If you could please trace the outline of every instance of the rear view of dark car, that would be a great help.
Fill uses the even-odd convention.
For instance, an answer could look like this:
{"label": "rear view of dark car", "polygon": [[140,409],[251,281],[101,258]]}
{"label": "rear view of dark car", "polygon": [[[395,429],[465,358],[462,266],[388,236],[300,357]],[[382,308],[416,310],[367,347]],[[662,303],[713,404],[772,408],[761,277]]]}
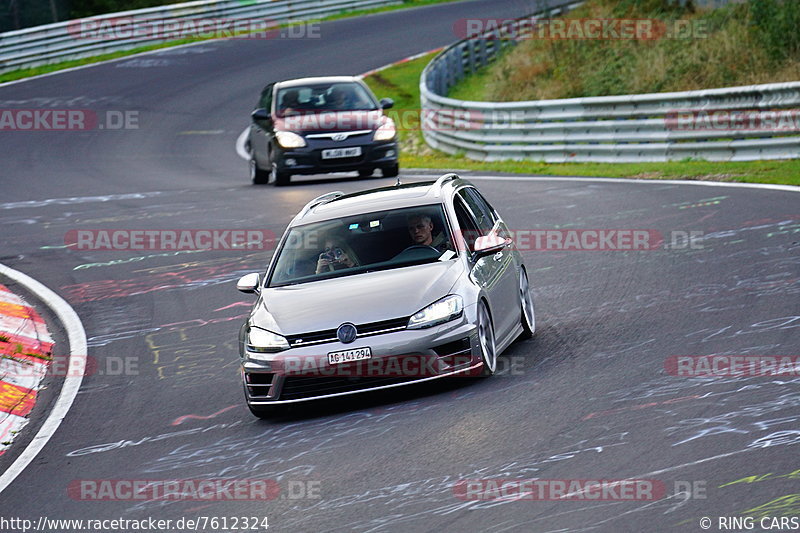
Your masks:
{"label": "rear view of dark car", "polygon": [[352,77],[327,77],[291,80],[271,84],[265,87],[252,117],[249,140],[251,156],[250,174],[254,184],[273,183],[277,185],[287,184],[292,175],[355,171],[364,177],[370,176],[379,168],[385,178],[398,175],[398,148],[395,123],[382,112],[394,104],[389,98],[379,101],[360,79]]}

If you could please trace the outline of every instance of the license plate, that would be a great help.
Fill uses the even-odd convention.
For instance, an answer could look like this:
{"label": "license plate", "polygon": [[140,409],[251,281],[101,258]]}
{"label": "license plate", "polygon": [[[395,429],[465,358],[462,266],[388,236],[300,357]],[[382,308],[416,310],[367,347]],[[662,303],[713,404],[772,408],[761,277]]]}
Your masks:
{"label": "license plate", "polygon": [[329,364],[336,364],[355,361],[363,360],[371,358],[371,347],[361,348],[327,353]]}
{"label": "license plate", "polygon": [[356,157],[361,155],[361,147],[351,147],[349,148],[343,148],[331,149],[323,150],[321,154],[322,159],[328,159],[343,158]]}

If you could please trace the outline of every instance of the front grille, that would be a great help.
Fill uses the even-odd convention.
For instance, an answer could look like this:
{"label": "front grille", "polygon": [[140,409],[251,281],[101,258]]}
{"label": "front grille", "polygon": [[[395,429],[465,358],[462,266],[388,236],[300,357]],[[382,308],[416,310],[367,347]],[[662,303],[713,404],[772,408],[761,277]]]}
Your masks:
{"label": "front grille", "polygon": [[287,400],[300,399],[344,392],[351,392],[389,385],[401,384],[416,380],[420,378],[374,377],[360,377],[356,378],[346,377],[288,377],[284,382],[283,388],[279,400]]}
{"label": "front grille", "polygon": [[[355,325],[358,333],[357,338],[395,331],[405,328],[410,317],[399,318],[369,323]],[[291,347],[296,347],[338,341],[336,333],[336,329],[330,329],[295,335],[286,336]]]}

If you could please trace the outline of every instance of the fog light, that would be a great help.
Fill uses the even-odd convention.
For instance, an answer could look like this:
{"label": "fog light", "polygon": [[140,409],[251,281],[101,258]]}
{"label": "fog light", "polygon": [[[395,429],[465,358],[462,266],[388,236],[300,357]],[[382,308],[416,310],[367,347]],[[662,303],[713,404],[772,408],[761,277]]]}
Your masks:
{"label": "fog light", "polygon": [[297,163],[295,159],[293,158],[287,158],[285,161],[285,165],[288,166],[292,167],[296,165]]}
{"label": "fog light", "polygon": [[385,155],[385,157],[394,157],[395,155],[395,151],[393,150],[388,150]]}

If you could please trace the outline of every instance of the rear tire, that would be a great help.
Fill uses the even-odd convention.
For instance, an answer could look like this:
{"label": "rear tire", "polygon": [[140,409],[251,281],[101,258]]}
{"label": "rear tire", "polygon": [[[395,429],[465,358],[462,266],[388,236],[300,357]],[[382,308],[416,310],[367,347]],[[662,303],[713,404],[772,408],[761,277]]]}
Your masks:
{"label": "rear tire", "polygon": [[252,182],[258,185],[265,184],[269,183],[270,173],[259,168],[255,158],[251,158],[249,163],[250,175]]}
{"label": "rear tire", "polygon": [[399,164],[395,164],[387,167],[383,167],[382,170],[383,177],[394,177],[398,176],[399,172]]}

